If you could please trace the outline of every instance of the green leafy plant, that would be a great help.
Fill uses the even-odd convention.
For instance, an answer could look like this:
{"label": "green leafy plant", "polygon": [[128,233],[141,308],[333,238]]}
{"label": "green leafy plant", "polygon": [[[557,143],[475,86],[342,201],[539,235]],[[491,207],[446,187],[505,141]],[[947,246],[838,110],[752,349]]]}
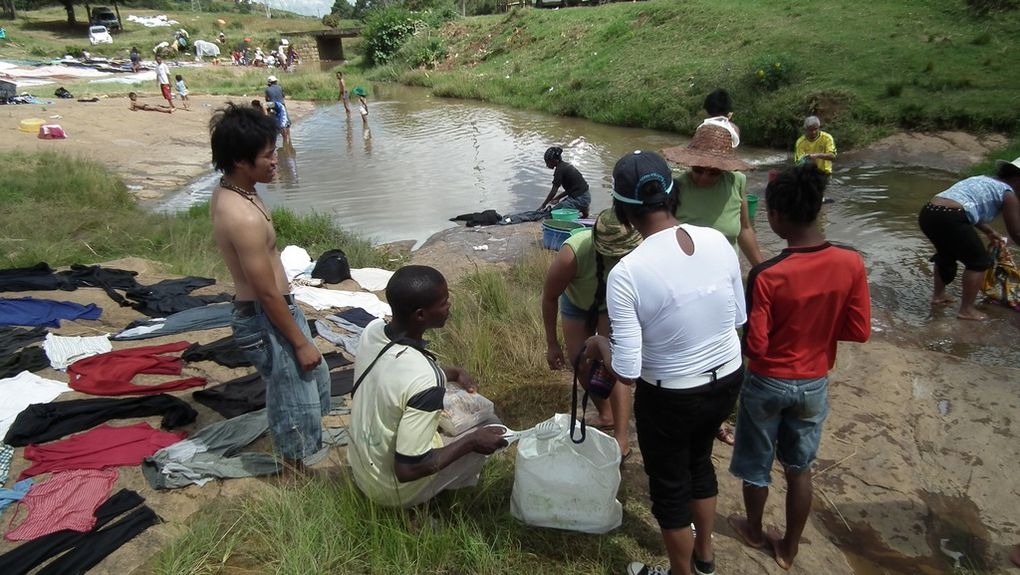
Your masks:
{"label": "green leafy plant", "polygon": [[399,52],[399,57],[412,68],[434,68],[446,58],[447,52],[445,44],[441,37],[423,33],[412,37],[403,46]]}
{"label": "green leafy plant", "polygon": [[366,45],[365,52],[369,62],[373,65],[386,64],[398,52],[405,42],[414,32],[418,21],[410,11],[399,7],[392,7],[372,12],[363,31],[363,37]]}
{"label": "green leafy plant", "polygon": [[768,55],[759,59],[755,64],[752,71],[754,82],[757,86],[767,91],[775,91],[780,87],[791,83],[794,67],[788,57],[784,55]]}

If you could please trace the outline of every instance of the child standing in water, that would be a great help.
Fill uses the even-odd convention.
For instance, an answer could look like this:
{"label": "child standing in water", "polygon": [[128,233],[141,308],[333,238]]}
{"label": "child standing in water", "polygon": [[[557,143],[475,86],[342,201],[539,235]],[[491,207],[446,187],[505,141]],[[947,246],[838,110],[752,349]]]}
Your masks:
{"label": "child standing in water", "polygon": [[359,101],[359,109],[363,122],[367,124],[367,118],[369,113],[367,101],[367,93],[363,87],[359,86],[354,88],[352,93],[358,97]]}
{"label": "child standing in water", "polygon": [[349,100],[349,95],[346,86],[343,73],[342,71],[337,71],[336,76],[337,82],[338,80],[339,94],[338,98],[342,101],[345,112],[348,116],[350,115]]}
{"label": "child standing in water", "polygon": [[186,111],[189,110],[189,103],[188,92],[184,81],[182,75],[178,74],[175,77],[175,83],[178,94],[182,102],[183,106]]}

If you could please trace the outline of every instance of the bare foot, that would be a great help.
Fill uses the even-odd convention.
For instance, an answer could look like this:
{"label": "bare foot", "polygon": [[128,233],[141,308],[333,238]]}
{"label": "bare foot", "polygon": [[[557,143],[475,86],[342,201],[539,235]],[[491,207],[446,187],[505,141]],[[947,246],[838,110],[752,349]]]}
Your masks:
{"label": "bare foot", "polygon": [[611,417],[607,419],[600,417],[590,418],[585,420],[585,424],[588,426],[594,427],[605,430],[606,429],[612,429],[614,426],[614,422]]}
{"label": "bare foot", "polygon": [[787,570],[791,569],[793,562],[793,557],[789,556],[782,539],[776,529],[770,528],[766,537],[773,550],[776,563],[783,569]]}
{"label": "bare foot", "polygon": [[947,294],[943,294],[943,295],[932,298],[931,303],[933,305],[942,305],[952,303],[955,301],[955,298]]}
{"label": "bare foot", "polygon": [[971,311],[965,312],[961,310],[957,315],[958,320],[959,319],[977,321],[982,321],[987,320],[988,316],[975,310]]}
{"label": "bare foot", "polygon": [[1010,560],[1015,566],[1020,567],[1020,545],[1013,548],[1009,556]]}
{"label": "bare foot", "polygon": [[735,514],[727,516],[727,521],[730,526],[737,534],[740,540],[746,545],[755,549],[762,549],[766,547],[766,540],[760,532],[756,537],[751,535],[751,528],[749,523],[745,517]]}

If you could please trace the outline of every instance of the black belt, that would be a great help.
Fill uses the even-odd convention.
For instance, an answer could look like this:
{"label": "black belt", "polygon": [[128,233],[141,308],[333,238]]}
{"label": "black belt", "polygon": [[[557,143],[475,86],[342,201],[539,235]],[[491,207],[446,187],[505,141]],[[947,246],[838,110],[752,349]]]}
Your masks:
{"label": "black belt", "polygon": [[[251,300],[233,300],[234,311],[241,317],[248,317],[256,315],[260,311],[262,306],[257,301]],[[283,298],[288,305],[293,305],[295,302],[294,298],[292,294],[284,294]]]}

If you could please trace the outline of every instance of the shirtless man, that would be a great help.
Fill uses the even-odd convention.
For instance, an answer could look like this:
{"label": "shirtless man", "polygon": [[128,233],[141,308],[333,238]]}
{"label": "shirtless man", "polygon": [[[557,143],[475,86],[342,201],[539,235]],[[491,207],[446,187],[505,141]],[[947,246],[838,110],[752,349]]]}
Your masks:
{"label": "shirtless man", "polygon": [[321,417],[328,413],[330,405],[330,376],[321,354],[314,344],[303,312],[292,298],[279,254],[270,212],[256,191],[255,184],[272,182],[276,173],[277,159],[275,144],[278,129],[276,120],[251,107],[229,104],[214,115],[210,123],[213,164],[223,175],[213,193],[210,208],[215,240],[233,279],[235,292],[232,326],[234,338],[267,383],[266,402],[270,430],[274,445],[287,464],[298,470],[302,469],[304,460],[321,449]]}
{"label": "shirtless man", "polygon": [[151,111],[167,113],[172,113],[173,110],[169,108],[160,106],[151,106],[147,104],[137,102],[137,94],[131,91],[128,95],[130,103],[129,109],[132,111]]}

